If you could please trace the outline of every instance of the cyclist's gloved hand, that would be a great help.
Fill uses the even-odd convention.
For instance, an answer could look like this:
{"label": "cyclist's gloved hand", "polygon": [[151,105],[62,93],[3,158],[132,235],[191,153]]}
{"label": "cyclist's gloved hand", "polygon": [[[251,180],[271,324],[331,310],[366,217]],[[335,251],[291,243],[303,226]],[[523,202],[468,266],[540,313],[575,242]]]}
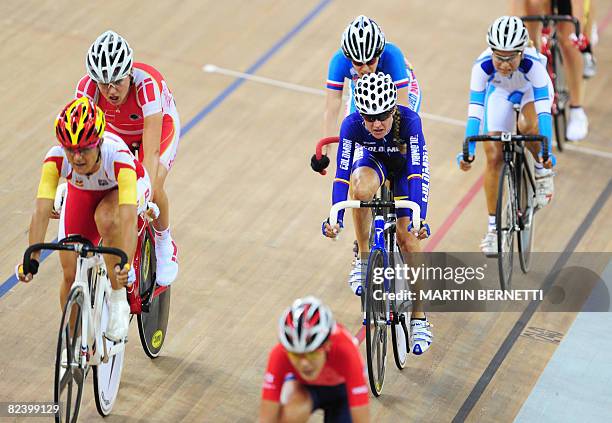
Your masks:
{"label": "cyclist's gloved hand", "polygon": [[316,172],[320,172],[324,170],[329,166],[330,162],[329,158],[325,155],[321,155],[321,159],[317,159],[315,153],[311,158],[311,168]]}
{"label": "cyclist's gloved hand", "polygon": [[133,283],[130,280],[130,270],[135,279],[135,274],[130,264],[126,263],[124,267],[121,269],[118,264],[114,267],[116,279],[118,283],[121,287],[129,286]]}
{"label": "cyclist's gloved hand", "polygon": [[474,156],[470,156],[470,161],[466,163],[463,159],[463,153],[459,153],[456,157],[456,162],[460,169],[464,171],[467,171],[471,169],[471,162],[473,162],[474,158]]}
{"label": "cyclist's gloved hand", "polygon": [[32,258],[30,261],[30,268],[28,274],[24,274],[23,264],[18,264],[15,268],[15,275],[19,281],[26,282],[26,283],[32,280],[33,276],[37,274],[39,268],[39,264],[40,264],[38,260]]}
{"label": "cyclist's gloved hand", "polygon": [[417,230],[413,227],[413,223],[411,221],[408,227],[408,231],[413,233],[419,239],[424,239],[429,237],[431,233],[429,225],[423,221],[422,220],[420,229],[417,234]]}
{"label": "cyclist's gloved hand", "polygon": [[[556,156],[553,154],[549,154],[549,160],[546,162],[542,162],[543,166],[548,169],[553,167],[556,165],[557,159],[556,161]],[[539,158],[542,159],[542,152],[539,153]]]}
{"label": "cyclist's gloved hand", "polygon": [[332,228],[329,222],[329,218],[328,218],[322,222],[322,234],[327,237],[332,238],[336,238],[340,232],[343,228],[343,221],[338,219],[338,223],[333,227]]}

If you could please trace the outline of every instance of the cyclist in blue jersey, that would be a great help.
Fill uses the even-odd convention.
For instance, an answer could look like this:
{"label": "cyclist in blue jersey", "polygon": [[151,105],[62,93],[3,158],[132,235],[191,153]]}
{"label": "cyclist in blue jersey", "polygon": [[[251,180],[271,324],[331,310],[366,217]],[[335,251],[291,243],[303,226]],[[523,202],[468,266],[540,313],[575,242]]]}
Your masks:
{"label": "cyclist in blue jersey", "polygon": [[[489,28],[487,39],[489,47],[479,57],[473,66],[470,87],[470,100],[465,137],[485,133],[498,136],[501,132],[512,132],[514,128],[514,104],[520,104],[519,129],[522,134],[540,134],[547,137],[549,149],[552,152],[552,127],[551,106],[554,93],[551,81],[542,58],[534,47],[530,46],[528,33],[521,19],[513,16],[501,16]],[[484,185],[488,214],[488,230],[480,246],[486,256],[494,258],[497,254],[497,238],[495,217],[499,175],[503,161],[501,143],[485,142],[486,164]],[[535,173],[538,203],[541,208],[549,203],[554,192],[552,166],[554,162],[554,155],[544,164],[539,157],[541,146],[539,142],[526,143],[536,160]],[[471,167],[471,162],[464,162],[460,153],[458,160],[461,169],[467,172]],[[470,143],[470,157],[474,157],[476,143]]]}
{"label": "cyclist in blue jersey", "polygon": [[[350,95],[346,107],[345,116],[355,111],[355,104],[351,94],[356,80],[366,74],[374,72],[382,72],[390,75],[398,90],[398,103],[418,112],[421,104],[421,92],[411,64],[406,60],[404,55],[398,47],[391,43],[386,42],[384,34],[374,21],[362,15],[354,19],[346,28],[342,35],[341,46],[330,61],[328,71],[323,133],[324,137],[337,135],[338,131],[337,119],[342,103],[342,98],[345,78],[350,81]],[[315,171],[320,172],[330,164],[327,155],[327,145],[323,149],[324,156],[319,160],[313,155],[311,161],[311,166]]]}
{"label": "cyclist in blue jersey", "polygon": [[[332,204],[346,200],[350,189],[352,199],[364,201],[372,200],[380,186],[388,179],[392,179],[395,199],[408,199],[420,205],[423,225],[418,232],[411,225],[412,211],[408,209],[397,209],[397,238],[400,249],[404,254],[421,252],[420,241],[430,235],[429,227],[425,222],[428,204],[430,175],[428,154],[418,114],[407,107],[397,104],[397,89],[390,76],[381,72],[364,75],[355,84],[354,95],[357,112],[346,117],[341,125],[336,174],[333,184]],[[429,348],[432,338],[431,330],[420,301],[416,300],[414,304],[410,324],[410,343],[413,354],[421,354]],[[371,213],[369,209],[353,209],[353,218],[358,245],[363,257],[369,250],[368,242],[371,223]],[[355,262],[349,283],[355,295],[362,295],[362,282],[367,266],[359,256]],[[342,210],[338,215],[339,223],[332,228],[327,220],[323,222],[322,229],[324,236],[335,238],[343,226],[344,214]],[[415,289],[420,291],[420,283],[416,282]]]}

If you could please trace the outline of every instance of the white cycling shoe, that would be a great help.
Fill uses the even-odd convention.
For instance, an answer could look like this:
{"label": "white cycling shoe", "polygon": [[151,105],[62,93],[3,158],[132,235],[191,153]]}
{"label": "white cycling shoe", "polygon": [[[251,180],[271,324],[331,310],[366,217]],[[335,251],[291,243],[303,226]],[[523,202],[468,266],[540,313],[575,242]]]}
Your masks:
{"label": "white cycling shoe", "polygon": [[539,170],[536,170],[535,181],[536,179],[536,195],[538,207],[542,208],[549,204],[553,196],[554,192],[554,183],[553,178],[554,174],[551,169],[543,169]]}
{"label": "white cycling shoe", "polygon": [[105,337],[115,342],[120,342],[127,338],[129,326],[130,308],[127,300],[126,289],[123,288],[118,290],[112,290],[110,296],[109,315],[109,319],[105,334]]}
{"label": "white cycling shoe", "polygon": [[480,247],[481,250],[485,256],[493,258],[498,256],[497,233],[496,231],[488,231],[485,236],[481,242]]}
{"label": "white cycling shoe", "polygon": [[580,141],[586,137],[588,133],[588,119],[583,109],[583,108],[570,108],[568,121],[566,131],[566,136],[567,140],[575,142]]}
{"label": "white cycling shoe", "polygon": [[363,280],[365,276],[365,269],[363,269],[363,265],[360,258],[355,258],[352,269],[349,276],[349,286],[354,294],[358,296],[361,296],[363,292]]}
{"label": "white cycling shoe", "polygon": [[156,262],[157,266],[156,273],[156,283],[161,286],[168,286],[175,280],[178,274],[178,249],[175,242],[171,239],[163,241],[158,241],[156,237]]}
{"label": "white cycling shoe", "polygon": [[412,353],[416,355],[420,355],[427,351],[431,345],[433,339],[433,335],[431,329],[431,325],[425,317],[425,320],[420,320],[412,319],[410,322],[410,344]]}

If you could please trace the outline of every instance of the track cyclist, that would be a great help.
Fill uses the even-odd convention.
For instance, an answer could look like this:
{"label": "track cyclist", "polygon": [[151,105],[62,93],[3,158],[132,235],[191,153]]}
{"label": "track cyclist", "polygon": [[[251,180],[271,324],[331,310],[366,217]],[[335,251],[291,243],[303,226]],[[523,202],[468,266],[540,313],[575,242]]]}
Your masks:
{"label": "track cyclist", "polygon": [[[122,139],[109,132],[105,132],[105,120],[103,111],[87,98],[80,98],[67,103],[55,122],[56,136],[61,146],[53,146],[45,156],[36,202],[29,229],[29,245],[43,242],[53,208],[57,188],[60,176],[68,180],[67,192],[61,212],[58,239],[62,239],[68,235],[79,234],[96,244],[102,239],[105,245],[123,250],[128,256],[128,264],[120,270],[117,257],[105,256],[113,289],[110,298],[110,316],[106,337],[118,342],[127,336],[130,310],[127,300],[125,287],[135,280],[135,274],[130,265],[136,247],[137,237],[137,213],[146,206],[150,192],[150,181],[144,168],[127,149]],[[59,255],[63,273],[63,281],[60,288],[60,303],[63,308],[75,277],[76,267],[76,252],[60,251]],[[38,271],[40,251],[32,254],[32,272],[24,276],[22,264],[18,265],[16,273],[21,282],[29,282]]]}
{"label": "track cyclist", "polygon": [[[429,227],[425,222],[429,193],[430,170],[427,149],[418,114],[407,107],[397,104],[397,89],[390,76],[381,72],[364,75],[356,82],[353,96],[358,112],[349,115],[342,121],[337,157],[337,168],[333,185],[332,204],[346,200],[350,190],[351,198],[362,201],[372,200],[380,186],[388,179],[393,178],[395,200],[406,199],[416,202],[420,205],[423,225],[417,233],[411,226],[412,210],[397,209],[397,238],[401,252],[405,254],[421,252],[420,241],[430,235]],[[355,261],[349,282],[352,291],[357,295],[363,295],[363,280],[366,274],[368,245],[371,222],[371,212],[368,208],[354,209],[353,218],[360,255]],[[430,347],[432,339],[431,326],[427,320],[417,294],[410,321],[410,343],[413,353],[422,354]],[[343,226],[344,209],[338,215],[339,224],[332,228],[327,220],[323,221],[322,229],[324,236],[335,238]],[[418,291],[421,287],[421,281],[412,286]]]}
{"label": "track cyclist", "polygon": [[[563,59],[563,65],[570,97],[570,106],[565,138],[570,141],[580,141],[588,136],[588,118],[582,106],[585,86],[583,81],[584,65],[584,58],[581,49],[590,50],[588,40],[581,34],[581,40],[576,40],[574,23],[570,22],[558,22],[556,26],[558,31],[558,38]],[[527,15],[541,15],[554,14],[575,16],[579,18],[583,15],[583,0],[514,0],[523,2],[524,10]],[[537,22],[527,22],[526,26],[535,45],[539,50],[541,35],[541,24]],[[512,7],[521,6],[520,4]]]}
{"label": "track cyclist", "polygon": [[85,96],[95,102],[103,111],[106,116],[108,131],[119,135],[134,153],[138,150],[138,157],[151,177],[153,184],[153,199],[160,211],[158,218],[154,222],[157,266],[156,281],[159,285],[167,285],[173,282],[178,274],[177,247],[171,236],[169,226],[169,203],[164,184],[177,154],[180,132],[180,120],[173,97],[162,75],[152,66],[141,63],[134,63],[132,50],[125,39],[113,31],[106,31],[97,38],[89,48],[86,58],[86,66],[87,74],[77,83],[76,98]]}
{"label": "track cyclist", "polygon": [[[398,90],[398,103],[418,112],[421,104],[421,91],[411,64],[406,60],[404,55],[396,45],[386,42],[385,35],[375,21],[362,15],[354,19],[346,28],[342,35],[341,47],[334,55],[329,63],[323,129],[324,137],[338,135],[337,121],[342,102],[342,97],[345,79],[350,80],[349,97],[344,115],[355,112],[355,104],[352,94],[355,81],[367,73],[382,72],[390,75]],[[311,167],[318,172],[324,170],[329,164],[329,159],[326,154],[328,146],[324,146],[324,154],[319,161],[314,154],[311,159]]]}
{"label": "track cyclist", "polygon": [[[522,134],[540,134],[548,138],[549,152],[552,147],[552,128],[551,107],[553,95],[553,86],[541,57],[535,48],[530,45],[528,33],[520,18],[512,16],[502,16],[494,21],[488,30],[487,41],[489,47],[478,58],[472,68],[470,87],[470,100],[465,137],[476,135],[482,132],[494,135],[513,131],[514,115],[513,104],[520,104],[519,129]],[[485,142],[486,164],[484,184],[488,215],[488,230],[479,247],[487,257],[497,256],[497,238],[495,217],[499,174],[503,160],[501,143]],[[542,207],[549,203],[554,192],[552,167],[555,159],[552,154],[548,162],[543,164],[539,156],[541,145],[536,142],[525,143],[536,159],[535,172],[538,205]],[[461,170],[468,171],[471,167],[471,162],[464,162],[460,153],[458,160]],[[474,157],[475,143],[470,143],[470,156]]]}
{"label": "track cyclist", "polygon": [[331,311],[315,297],[309,296],[298,300],[283,312],[279,321],[279,343],[271,350],[264,379],[259,418],[259,423],[274,423],[283,421],[306,422],[315,410],[321,409],[325,412],[325,423],[369,423],[369,397],[365,377],[365,367],[356,342],[352,336],[341,324],[334,322]]}

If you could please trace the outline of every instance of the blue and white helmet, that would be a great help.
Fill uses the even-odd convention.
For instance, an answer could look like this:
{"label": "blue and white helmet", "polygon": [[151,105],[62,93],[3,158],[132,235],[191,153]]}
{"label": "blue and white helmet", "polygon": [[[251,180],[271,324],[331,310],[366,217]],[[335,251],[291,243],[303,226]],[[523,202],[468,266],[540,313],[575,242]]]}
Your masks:
{"label": "blue and white helmet", "polygon": [[492,49],[502,51],[521,51],[528,46],[529,40],[528,32],[521,19],[515,16],[502,16],[494,21],[492,25],[489,28],[487,36],[487,43]]}

